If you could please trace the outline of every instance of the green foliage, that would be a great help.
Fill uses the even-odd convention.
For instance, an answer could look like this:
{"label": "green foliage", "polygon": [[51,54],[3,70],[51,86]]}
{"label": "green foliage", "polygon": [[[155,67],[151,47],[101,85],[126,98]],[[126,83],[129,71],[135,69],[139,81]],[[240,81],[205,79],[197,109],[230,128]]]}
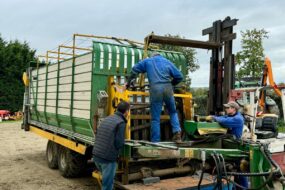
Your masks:
{"label": "green foliage", "polygon": [[195,107],[195,115],[206,115],[207,113],[207,108],[208,92],[209,88],[194,88],[196,89],[191,89],[192,97],[193,95],[194,102],[196,106]]}
{"label": "green foliage", "polygon": [[264,49],[262,44],[263,40],[263,39],[268,38],[268,33],[266,30],[262,29],[260,30],[255,29],[251,30],[246,30],[245,32],[241,31],[242,41],[241,39],[242,49],[241,51],[237,53],[236,58],[236,63],[241,66],[237,73],[237,77],[240,81],[241,78],[248,77],[260,77],[262,76],[262,72],[264,60]]}
{"label": "green foliage", "polygon": [[22,75],[26,68],[27,68],[30,61],[34,60],[35,50],[31,50],[29,46],[26,42],[22,43],[16,40],[8,42],[4,41],[0,35],[0,109],[8,110],[13,112],[21,110],[22,108],[24,90],[24,86],[22,82]]}
{"label": "green foliage", "polygon": [[[187,63],[186,67],[188,72],[188,74],[186,77],[186,85],[189,90],[191,83],[191,79],[189,75],[190,72],[193,72],[200,68],[199,67],[198,63],[197,65],[197,60],[195,57],[196,53],[197,53],[195,49],[186,47],[176,46],[160,44],[159,47],[161,49],[172,51],[181,52],[186,57]],[[179,35],[172,35],[168,34],[164,36],[176,38],[182,38],[184,39],[186,37],[182,37]]]}

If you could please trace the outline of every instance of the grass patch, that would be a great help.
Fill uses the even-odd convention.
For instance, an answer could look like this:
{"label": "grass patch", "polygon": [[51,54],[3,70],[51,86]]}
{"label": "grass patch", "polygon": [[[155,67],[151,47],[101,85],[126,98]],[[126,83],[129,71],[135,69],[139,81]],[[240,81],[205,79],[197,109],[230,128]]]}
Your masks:
{"label": "grass patch", "polygon": [[0,124],[3,123],[13,123],[22,122],[22,120],[2,120],[2,122],[0,122]]}
{"label": "grass patch", "polygon": [[278,127],[278,132],[285,132],[285,125],[283,117],[282,119],[281,117],[278,121],[277,125]]}

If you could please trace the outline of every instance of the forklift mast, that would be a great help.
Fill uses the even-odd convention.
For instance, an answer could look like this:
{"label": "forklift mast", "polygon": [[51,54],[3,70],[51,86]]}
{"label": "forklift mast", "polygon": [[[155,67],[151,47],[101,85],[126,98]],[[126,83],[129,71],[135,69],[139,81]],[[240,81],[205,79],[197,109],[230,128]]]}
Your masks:
{"label": "forklift mast", "polygon": [[208,109],[208,114],[217,114],[223,110],[223,104],[227,102],[230,91],[234,88],[235,80],[235,69],[234,56],[232,53],[232,42],[236,37],[236,33],[233,33],[233,28],[237,23],[238,19],[230,19],[230,17],[226,17],[223,21],[219,20],[214,22],[212,27],[203,30],[202,33],[204,35],[209,35],[209,42],[215,42],[223,45],[219,47],[212,50],[212,55],[210,59],[210,75],[209,80]]}
{"label": "forklift mast", "polygon": [[207,110],[208,114],[217,114],[223,110],[223,104],[227,102],[229,95],[230,91],[234,88],[235,78],[235,71],[234,56],[232,53],[232,42],[236,37],[236,33],[233,33],[233,28],[237,23],[238,19],[231,19],[230,17],[226,17],[223,21],[219,20],[214,22],[212,26],[203,30],[201,35],[209,35],[209,41],[202,41],[186,39],[180,39],[171,37],[159,36],[152,33],[145,38],[145,42],[144,51],[146,56],[150,43],[163,44],[187,47],[204,49],[211,50],[212,54],[210,60],[210,69],[209,86],[208,101]]}

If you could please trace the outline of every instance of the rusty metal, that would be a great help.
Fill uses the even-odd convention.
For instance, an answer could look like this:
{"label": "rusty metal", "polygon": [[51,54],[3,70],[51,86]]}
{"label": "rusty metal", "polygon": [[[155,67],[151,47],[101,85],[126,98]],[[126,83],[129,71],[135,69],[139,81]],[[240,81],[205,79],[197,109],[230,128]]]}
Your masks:
{"label": "rusty metal", "polygon": [[55,54],[68,55],[72,55],[74,54],[68,53],[57,51],[49,51],[47,52]]}
{"label": "rusty metal", "polygon": [[151,35],[147,36],[145,41],[153,43],[165,44],[172,45],[188,47],[206,49],[213,49],[218,48],[222,46],[222,43],[214,42],[201,41],[195,40],[185,39],[181,39],[170,37],[154,35],[155,34],[149,34]]}
{"label": "rusty metal", "polygon": [[73,46],[60,45],[60,47],[64,48],[73,49],[85,51],[91,51],[94,49],[90,48],[85,48]]}
{"label": "rusty metal", "polygon": [[[131,115],[131,119],[142,120],[150,120],[151,119],[151,115]],[[169,120],[170,118],[170,116],[168,115],[161,115],[160,118],[162,120]]]}
{"label": "rusty metal", "polygon": [[153,143],[148,141],[140,140],[125,140],[125,142],[130,143],[145,145],[150,145],[156,147],[165,148],[173,150],[178,150],[179,147],[175,146],[167,145],[159,143]]}
{"label": "rusty metal", "polygon": [[[152,171],[152,176],[155,177],[160,177],[169,175],[174,174],[184,174],[192,172],[194,170],[193,168],[189,166],[186,166],[181,168],[177,167],[165,169],[155,170]],[[144,176],[143,175],[141,172],[136,172],[138,173],[133,173],[129,174],[129,181],[133,181],[143,179]]]}
{"label": "rusty metal", "polygon": [[[41,58],[45,58],[46,60],[51,59],[58,59],[58,57],[49,56],[39,55],[36,57]],[[63,60],[63,58],[59,58],[62,60]]]}
{"label": "rusty metal", "polygon": [[214,22],[212,27],[207,28],[202,31],[202,35],[209,35],[209,42],[222,43],[223,45],[222,47],[216,48],[212,50],[212,55],[210,60],[210,64],[209,91],[209,97],[207,108],[208,106],[208,114],[214,114],[218,113],[223,110],[223,104],[227,102],[228,97],[231,90],[234,86],[235,75],[235,71],[234,56],[232,53],[232,40],[236,39],[236,35],[233,31],[233,27],[237,24],[238,19],[231,19],[230,17],[226,17],[223,21],[219,20]]}
{"label": "rusty metal", "polygon": [[120,43],[122,42],[120,41],[123,41],[129,43],[131,45],[144,45],[144,43],[138,42],[136,41],[123,38],[121,38],[110,36],[101,36],[89,34],[74,34],[74,36],[83,37],[90,38],[105,39],[110,40],[114,40]]}
{"label": "rusty metal", "polygon": [[[143,123],[145,124],[138,125],[134,125],[133,129],[132,127],[131,130],[133,132],[139,131],[145,129],[149,129],[151,125],[150,123]],[[135,138],[133,139],[139,139],[137,138],[133,137]],[[135,121],[138,122],[138,120]]]}

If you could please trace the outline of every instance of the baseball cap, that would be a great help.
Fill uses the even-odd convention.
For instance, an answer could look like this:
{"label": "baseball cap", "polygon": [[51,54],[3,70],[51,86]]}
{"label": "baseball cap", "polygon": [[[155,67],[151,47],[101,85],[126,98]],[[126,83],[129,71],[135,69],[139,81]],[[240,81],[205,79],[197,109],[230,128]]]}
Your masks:
{"label": "baseball cap", "polygon": [[240,108],[238,104],[234,101],[230,101],[226,104],[223,104],[225,108],[226,107],[232,107],[236,109],[239,109]]}

